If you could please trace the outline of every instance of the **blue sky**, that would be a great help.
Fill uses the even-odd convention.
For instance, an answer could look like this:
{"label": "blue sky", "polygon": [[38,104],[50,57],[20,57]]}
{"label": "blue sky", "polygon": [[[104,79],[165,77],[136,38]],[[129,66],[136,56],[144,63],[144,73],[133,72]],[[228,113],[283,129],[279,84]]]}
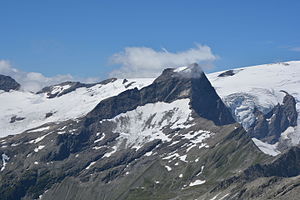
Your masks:
{"label": "blue sky", "polygon": [[281,61],[300,60],[300,0],[253,0],[249,1],[215,0],[206,1],[196,0],[153,0],[149,1],[143,0],[112,0],[108,1],[100,0],[46,0],[6,1],[2,0],[0,4],[0,60],[9,61],[11,66],[26,72],[39,72],[49,77],[59,74],[70,74],[77,77],[99,77],[103,79],[109,76],[110,72],[119,68],[121,63],[112,65],[110,61],[111,56],[117,53],[124,52],[125,47],[147,47],[159,52],[165,51],[163,48],[172,53],[187,51],[192,48],[197,48],[197,44],[206,45],[218,59],[213,62],[215,67],[206,71],[215,71],[232,68]]}

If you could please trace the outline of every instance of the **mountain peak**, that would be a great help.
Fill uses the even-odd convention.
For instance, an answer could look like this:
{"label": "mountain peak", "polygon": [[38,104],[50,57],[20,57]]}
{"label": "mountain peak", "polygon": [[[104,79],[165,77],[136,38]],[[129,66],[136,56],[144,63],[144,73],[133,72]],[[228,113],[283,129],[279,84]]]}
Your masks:
{"label": "mountain peak", "polygon": [[165,81],[165,80],[170,78],[171,77],[175,78],[192,79],[199,78],[203,75],[203,71],[201,67],[196,63],[191,64],[186,66],[182,66],[177,68],[166,68],[159,77],[155,80],[156,82]]}
{"label": "mountain peak", "polygon": [[1,75],[0,73],[0,90],[3,90],[7,92],[10,90],[18,90],[20,88],[20,84],[15,81],[14,79],[9,76]]}
{"label": "mountain peak", "polygon": [[89,125],[92,123],[103,119],[112,118],[122,113],[136,109],[139,106],[143,106],[147,104],[160,102],[171,103],[180,99],[189,99],[190,103],[189,104],[197,116],[213,121],[217,125],[222,125],[236,123],[229,110],[222,101],[203,72],[198,64],[193,64],[186,67],[174,69],[169,68],[164,70],[162,74],[150,85],[139,90],[137,89],[128,90],[108,99],[101,101],[87,117],[87,122],[85,123]]}

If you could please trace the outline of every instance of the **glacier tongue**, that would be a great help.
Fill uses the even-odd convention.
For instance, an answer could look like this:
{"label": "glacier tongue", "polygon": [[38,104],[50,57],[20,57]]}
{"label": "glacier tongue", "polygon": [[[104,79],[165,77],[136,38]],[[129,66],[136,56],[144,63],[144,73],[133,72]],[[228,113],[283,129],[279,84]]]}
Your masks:
{"label": "glacier tongue", "polygon": [[252,138],[252,140],[259,149],[266,154],[273,156],[276,156],[281,153],[281,152],[277,150],[278,143],[272,145],[267,143],[265,143],[255,138]]}

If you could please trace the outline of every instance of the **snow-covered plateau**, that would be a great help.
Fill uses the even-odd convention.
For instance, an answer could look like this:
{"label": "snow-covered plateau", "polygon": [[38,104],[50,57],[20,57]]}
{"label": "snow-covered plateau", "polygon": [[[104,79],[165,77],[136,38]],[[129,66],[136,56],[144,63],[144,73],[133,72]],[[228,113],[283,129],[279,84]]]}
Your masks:
{"label": "snow-covered plateau", "polygon": [[[227,71],[227,76],[225,71],[208,74],[208,77],[210,81],[215,88],[217,92],[227,106],[230,107],[237,121],[241,123],[246,130],[251,126],[255,119],[253,112],[256,107],[264,113],[268,112],[275,106],[282,103],[285,93],[281,91],[287,92],[296,99],[296,107],[298,114],[300,111],[300,61],[289,61],[291,62],[277,63],[246,67]],[[298,126],[294,127],[290,127],[280,135],[282,140],[289,140],[291,145],[296,145],[300,142],[299,117],[298,118]],[[277,155],[276,145],[263,145],[263,142],[254,139],[256,145],[264,152],[273,155]]]}
{"label": "snow-covered plateau", "polygon": [[[9,92],[0,91],[0,100],[1,104],[0,111],[0,138],[9,135],[21,133],[25,131],[42,125],[46,123],[63,121],[82,117],[94,108],[100,101],[109,97],[117,95],[123,91],[137,87],[139,89],[152,83],[153,79],[147,79],[128,79],[126,83],[123,79],[118,79],[112,82],[105,84],[96,84],[95,86],[88,88],[84,87],[78,88],[74,91],[55,98],[48,98],[46,93],[37,94],[24,91],[16,91],[12,90]],[[52,93],[61,92],[69,87],[66,86],[55,86]],[[20,119],[20,120],[11,121],[13,118]]]}

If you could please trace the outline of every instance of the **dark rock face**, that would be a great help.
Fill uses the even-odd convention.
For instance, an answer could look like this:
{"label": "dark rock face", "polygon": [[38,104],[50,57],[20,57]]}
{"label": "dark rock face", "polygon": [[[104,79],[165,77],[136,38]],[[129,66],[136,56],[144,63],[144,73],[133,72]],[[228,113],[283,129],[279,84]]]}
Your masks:
{"label": "dark rock face", "polygon": [[86,118],[86,124],[87,126],[96,121],[112,118],[121,113],[132,110],[140,106],[142,106],[148,103],[165,102],[169,103],[178,99],[187,98],[191,98],[191,107],[195,112],[199,116],[212,121],[217,125],[223,125],[235,123],[230,111],[221,100],[203,72],[199,73],[199,75],[194,77],[185,76],[175,72],[173,69],[166,69],[152,84],[140,90],[136,89],[128,90],[114,97],[109,98],[100,102],[93,111],[88,114]]}
{"label": "dark rock face", "polygon": [[12,117],[11,118],[10,123],[13,123],[17,121],[21,121],[25,119],[24,117],[20,117],[14,116]]}
{"label": "dark rock face", "polygon": [[45,118],[51,117],[54,113],[50,112],[45,114]]}
{"label": "dark rock face", "polygon": [[224,77],[236,75],[235,74],[233,70],[229,70],[227,71],[226,71],[218,75],[218,77]]}
{"label": "dark rock face", "polygon": [[261,139],[270,143],[276,143],[278,140],[282,132],[284,132],[288,127],[292,127],[297,126],[297,118],[298,116],[296,108],[296,101],[294,97],[290,94],[286,93],[285,97],[284,97],[282,105],[278,104],[268,113],[264,114],[256,109],[254,112],[256,119],[255,121],[249,129],[248,132],[252,138],[253,137]]}
{"label": "dark rock face", "polygon": [[191,106],[199,116],[213,121],[215,124],[220,125],[230,124],[235,123],[235,121],[232,116],[231,113],[217,94],[215,90],[211,85],[203,72],[203,75],[198,79],[192,79],[192,93]]}
{"label": "dark rock face", "polygon": [[2,75],[0,73],[0,90],[5,90],[3,91],[8,92],[10,90],[18,90],[20,88],[20,84],[18,83],[12,78],[8,76]]}
{"label": "dark rock face", "polygon": [[243,70],[244,69],[238,69],[234,70],[228,70],[224,72],[219,74],[218,77],[224,77],[233,76],[237,73]]}

